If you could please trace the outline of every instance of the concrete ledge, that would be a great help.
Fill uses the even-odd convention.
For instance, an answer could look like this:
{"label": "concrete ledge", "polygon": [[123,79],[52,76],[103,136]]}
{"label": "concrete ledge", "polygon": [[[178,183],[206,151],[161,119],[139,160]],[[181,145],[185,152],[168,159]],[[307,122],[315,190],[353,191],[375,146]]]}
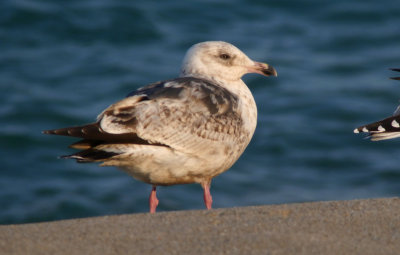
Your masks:
{"label": "concrete ledge", "polygon": [[262,206],[213,210],[166,212],[153,215],[144,214],[120,215],[32,224],[0,226],[0,254],[309,254],[400,254],[400,198],[389,198],[347,201],[320,202]]}

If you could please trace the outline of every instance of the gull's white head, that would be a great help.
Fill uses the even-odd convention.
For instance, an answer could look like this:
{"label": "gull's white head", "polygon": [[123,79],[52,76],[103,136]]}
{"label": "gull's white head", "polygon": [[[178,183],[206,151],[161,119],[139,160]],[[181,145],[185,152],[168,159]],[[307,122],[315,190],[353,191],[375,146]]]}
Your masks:
{"label": "gull's white head", "polygon": [[201,78],[212,79],[220,81],[235,81],[240,80],[243,75],[247,73],[258,73],[267,76],[277,76],[276,70],[271,66],[265,63],[256,62],[252,60],[236,47],[228,43],[220,41],[208,41],[193,45],[187,52],[184,58],[180,76],[184,77],[188,76]]}

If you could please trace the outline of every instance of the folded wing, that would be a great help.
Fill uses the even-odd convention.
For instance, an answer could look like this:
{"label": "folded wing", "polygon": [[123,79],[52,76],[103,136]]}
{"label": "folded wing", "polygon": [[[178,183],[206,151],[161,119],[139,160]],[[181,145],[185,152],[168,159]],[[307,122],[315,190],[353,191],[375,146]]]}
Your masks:
{"label": "folded wing", "polygon": [[98,117],[97,122],[88,125],[44,131],[44,133],[82,138],[79,142],[72,144],[71,148],[84,150],[66,157],[75,158],[80,162],[99,161],[104,160],[122,152],[112,152],[104,154],[104,151],[99,151],[96,155],[97,146],[101,144],[126,143],[139,144],[154,146],[166,146],[172,149],[195,154],[198,150],[205,149],[214,143],[222,143],[233,144],[243,142],[239,134],[243,131],[243,122],[238,111],[238,98],[225,89],[209,81],[196,78],[185,77],[151,84],[132,93],[126,98],[112,105],[103,111]]}

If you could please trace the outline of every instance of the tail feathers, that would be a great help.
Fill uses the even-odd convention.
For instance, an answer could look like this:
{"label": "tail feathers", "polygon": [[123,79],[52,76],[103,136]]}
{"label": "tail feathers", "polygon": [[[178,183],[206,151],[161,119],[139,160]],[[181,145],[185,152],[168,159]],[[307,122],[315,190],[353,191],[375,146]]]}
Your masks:
{"label": "tail feathers", "polygon": [[377,141],[381,140],[392,139],[400,136],[400,116],[392,116],[387,118],[380,121],[376,122],[366,125],[354,129],[354,133],[369,133],[369,137],[373,141]]}
{"label": "tail feathers", "polygon": [[115,156],[120,155],[120,153],[106,151],[102,150],[94,149],[88,149],[69,155],[62,156],[59,158],[68,159],[75,159],[80,163],[85,163],[103,161]]}
{"label": "tail feathers", "polygon": [[69,148],[81,150],[86,150],[97,146],[103,143],[102,141],[94,140],[83,139],[68,146]]}
{"label": "tail feathers", "polygon": [[377,133],[371,134],[366,138],[370,138],[372,142],[373,141],[379,141],[383,140],[392,139],[399,137],[400,137],[400,132],[385,132],[383,133]]}

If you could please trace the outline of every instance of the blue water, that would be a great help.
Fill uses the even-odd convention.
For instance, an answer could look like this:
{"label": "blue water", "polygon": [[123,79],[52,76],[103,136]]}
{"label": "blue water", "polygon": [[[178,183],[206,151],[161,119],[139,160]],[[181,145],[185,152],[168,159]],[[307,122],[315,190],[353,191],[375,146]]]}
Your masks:
{"label": "blue water", "polygon": [[[67,146],[74,139],[42,135],[42,130],[91,122],[106,107],[140,86],[156,81],[176,77],[185,51],[194,43],[209,40],[223,40],[233,43],[254,60],[270,63],[280,73],[277,79],[248,74],[244,79],[256,97],[259,113],[258,127],[251,143],[241,158],[229,171],[214,179],[212,189],[215,208],[297,202],[398,196],[400,192],[400,139],[380,142],[371,142],[351,133],[355,127],[386,117],[393,112],[400,98],[400,82],[387,79],[394,74],[387,68],[400,67],[400,4],[396,1],[321,0],[298,1],[283,0],[267,1],[143,1],[139,3],[121,0],[63,1],[41,0],[3,0],[0,15],[0,224],[32,222],[127,213],[147,212],[150,187],[113,168],[101,168],[94,164],[78,164],[71,160],[59,160],[56,156],[71,153]],[[199,184],[159,187],[160,211],[203,209],[202,192]]]}

